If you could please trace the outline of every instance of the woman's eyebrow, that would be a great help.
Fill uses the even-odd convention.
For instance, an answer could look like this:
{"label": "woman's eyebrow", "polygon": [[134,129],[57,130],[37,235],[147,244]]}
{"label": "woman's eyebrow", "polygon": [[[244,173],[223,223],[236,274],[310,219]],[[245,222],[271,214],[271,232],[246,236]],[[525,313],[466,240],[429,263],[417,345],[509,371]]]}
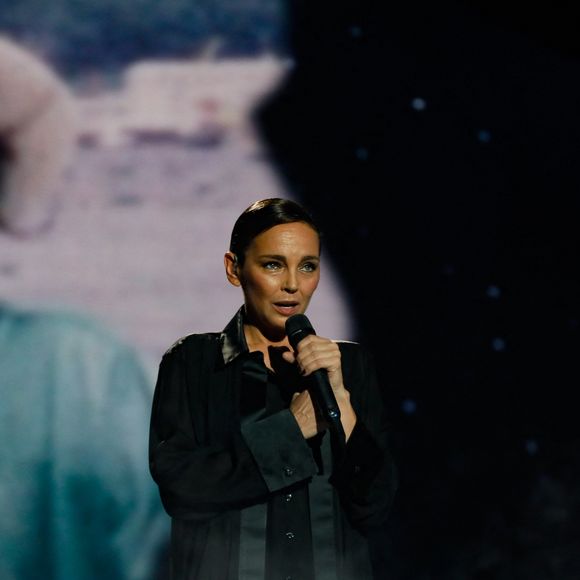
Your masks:
{"label": "woman's eyebrow", "polygon": [[[286,261],[286,256],[282,255],[274,254],[263,254],[258,256],[258,258],[262,259],[266,258],[269,259],[273,259],[281,261]],[[320,257],[317,255],[306,255],[301,258],[302,261],[307,260],[319,261]]]}

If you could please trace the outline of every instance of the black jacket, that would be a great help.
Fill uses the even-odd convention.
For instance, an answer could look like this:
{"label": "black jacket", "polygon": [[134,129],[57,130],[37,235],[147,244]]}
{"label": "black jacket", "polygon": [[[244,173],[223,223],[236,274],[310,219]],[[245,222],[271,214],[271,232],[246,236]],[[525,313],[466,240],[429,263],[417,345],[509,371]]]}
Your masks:
{"label": "black jacket", "polygon": [[[242,308],[222,333],[192,334],[177,341],[164,355],[160,364],[152,411],[150,435],[150,466],[152,475],[159,487],[163,505],[172,519],[171,557],[172,579],[177,580],[236,580],[241,577],[239,571],[240,514],[245,508],[266,502],[270,494],[305,480],[311,481],[317,475],[317,466],[292,414],[285,410],[242,428],[239,416],[241,365],[247,348],[243,333]],[[371,356],[360,344],[340,341],[344,381],[358,419],[342,460],[324,480],[334,488],[334,569],[324,572],[325,579],[352,580],[371,578],[370,563],[365,534],[386,520],[396,488],[396,471],[387,448],[387,423]]]}

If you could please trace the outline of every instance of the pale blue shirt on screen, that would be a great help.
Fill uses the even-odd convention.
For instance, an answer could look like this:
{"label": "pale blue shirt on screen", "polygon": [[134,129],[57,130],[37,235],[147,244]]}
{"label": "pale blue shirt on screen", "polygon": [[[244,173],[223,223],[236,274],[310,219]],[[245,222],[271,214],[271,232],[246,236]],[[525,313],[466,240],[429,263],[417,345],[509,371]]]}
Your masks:
{"label": "pale blue shirt on screen", "polygon": [[136,352],[90,318],[71,313],[24,310],[0,302],[0,579],[6,580],[143,580],[154,578],[159,555],[169,535],[169,520],[162,508],[157,489],[149,476],[147,451],[149,419],[153,385]]}

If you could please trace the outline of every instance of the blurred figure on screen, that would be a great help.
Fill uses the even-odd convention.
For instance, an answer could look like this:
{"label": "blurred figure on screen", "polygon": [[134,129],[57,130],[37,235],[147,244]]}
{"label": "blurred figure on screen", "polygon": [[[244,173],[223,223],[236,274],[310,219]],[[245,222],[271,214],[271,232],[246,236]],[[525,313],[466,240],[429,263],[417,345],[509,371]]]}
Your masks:
{"label": "blurred figure on screen", "polygon": [[3,160],[0,188],[0,219],[3,227],[14,233],[29,235],[47,227],[57,205],[58,178],[73,150],[76,121],[76,109],[65,84],[41,60],[0,33],[0,154]]}
{"label": "blurred figure on screen", "polygon": [[[0,502],[0,579],[5,580],[102,580],[144,580],[158,577],[157,562],[168,527],[156,490],[149,477],[146,444],[152,385],[137,352],[91,318],[69,312],[35,309],[2,302],[0,297]],[[73,154],[76,141],[76,103],[63,82],[45,63],[0,33],[0,243],[9,236],[21,239],[40,234],[50,226],[57,209],[59,182]]]}

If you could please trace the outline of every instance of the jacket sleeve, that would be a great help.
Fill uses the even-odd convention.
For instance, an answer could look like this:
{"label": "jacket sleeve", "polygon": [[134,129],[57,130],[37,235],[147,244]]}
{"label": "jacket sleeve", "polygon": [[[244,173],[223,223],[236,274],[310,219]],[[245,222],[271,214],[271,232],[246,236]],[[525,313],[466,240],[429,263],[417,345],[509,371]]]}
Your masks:
{"label": "jacket sleeve", "polygon": [[334,471],[329,481],[337,488],[342,505],[351,524],[361,532],[366,533],[382,524],[388,516],[398,484],[398,473],[388,447],[388,438],[389,426],[372,356],[368,351],[355,344],[344,345],[353,356],[346,357],[347,363],[344,370],[346,388],[351,392],[351,402],[357,415],[357,423],[347,443],[342,460]]}
{"label": "jacket sleeve", "polygon": [[[206,432],[211,431],[214,414],[226,413],[237,401],[223,401],[223,409],[209,403],[206,409],[197,409],[192,413],[190,390],[199,388],[203,391],[207,386],[191,384],[193,374],[186,374],[179,348],[165,355],[160,364],[153,402],[150,430],[150,471],[159,488],[164,508],[174,518],[205,520],[231,509],[241,508],[265,500],[269,493],[303,480],[312,475],[316,468],[305,443],[299,437],[300,432],[294,419],[285,411],[253,424],[243,431],[234,421],[224,437],[208,438]],[[276,454],[268,450],[269,444],[275,439]]]}

